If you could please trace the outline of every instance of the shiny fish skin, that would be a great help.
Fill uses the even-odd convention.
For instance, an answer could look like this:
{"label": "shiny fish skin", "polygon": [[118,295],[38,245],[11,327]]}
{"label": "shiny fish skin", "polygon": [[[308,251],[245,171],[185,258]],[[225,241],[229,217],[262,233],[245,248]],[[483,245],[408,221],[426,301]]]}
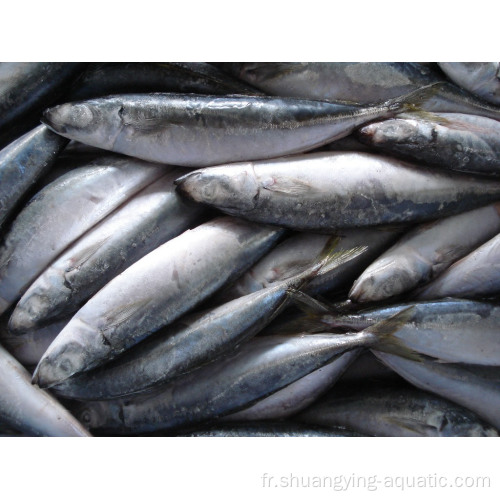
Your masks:
{"label": "shiny fish skin", "polygon": [[182,63],[178,62],[148,63],[108,63],[91,64],[83,74],[74,82],[71,90],[67,96],[68,101],[82,100],[116,94],[162,92],[171,92],[205,94],[217,95],[234,94],[261,95],[261,92],[221,72],[214,67],[206,63]]}
{"label": "shiny fish skin", "polygon": [[357,127],[374,119],[393,116],[430,98],[436,90],[431,86],[421,89],[410,95],[402,96],[384,103],[363,107],[294,99],[253,96],[207,96],[191,94],[136,94],[112,96],[56,106],[45,111],[42,121],[57,133],[90,145],[152,161],[196,168],[230,162],[263,159],[307,151],[349,134]]}
{"label": "shiny fish skin", "polygon": [[500,293],[500,276],[499,272],[500,252],[500,235],[497,235],[455,263],[433,281],[423,288],[415,292],[415,298],[422,300],[437,299],[448,296],[469,298],[486,297]]}
{"label": "shiny fish skin", "polygon": [[333,389],[322,399],[297,416],[297,420],[305,424],[321,425],[325,428],[343,426],[366,435],[392,437],[499,437],[498,431],[483,422],[473,413],[457,405],[426,392],[407,387],[403,388],[389,387],[379,385],[357,388]]}
{"label": "shiny fish skin", "polygon": [[486,117],[456,113],[437,113],[424,116],[417,113],[408,113],[395,118],[370,124],[358,130],[356,134],[360,141],[385,152],[412,161],[417,161],[434,166],[458,171],[498,176],[500,172],[500,122]]}
{"label": "shiny fish skin", "polygon": [[354,283],[348,296],[351,300],[359,302],[368,302],[384,300],[409,291],[434,279],[460,258],[468,254],[500,231],[500,202],[478,209],[442,219],[416,227],[406,234],[389,249],[370,264]]}
{"label": "shiny fish skin", "polygon": [[158,179],[164,172],[159,166],[137,160],[123,158],[103,158],[87,166],[69,172],[42,189],[19,214],[6,234],[3,244],[0,248],[0,314],[13,304],[52,260],[70,244],[139,190]]}
{"label": "shiny fish skin", "polygon": [[324,365],[343,352],[364,345],[372,339],[371,334],[360,333],[351,335],[306,335],[257,337],[243,344],[230,355],[200,368],[158,389],[153,394],[103,401],[92,401],[75,405],[73,410],[78,419],[89,428],[115,432],[120,434],[148,432],[185,427],[225,415],[243,408],[283,388]]}
{"label": "shiny fish skin", "polygon": [[[319,255],[330,236],[315,234],[301,234],[297,233],[289,237],[272,250],[238,280],[219,295],[226,299],[240,297],[271,285],[305,269],[312,264]],[[356,257],[329,271],[316,277],[302,289],[306,293],[322,293],[351,283],[367,265],[397,238],[399,231],[383,231],[371,228],[367,229],[344,230],[338,234],[341,239],[336,248],[339,251],[363,245],[368,247],[366,251]]]}
{"label": "shiny fish skin", "polygon": [[344,372],[359,355],[362,350],[354,349],[339,356],[333,361],[305,376],[273,394],[261,400],[249,407],[221,418],[220,422],[236,422],[278,419],[283,419],[294,415],[311,404],[325,392],[341,377]]}
{"label": "shiny fish skin", "polygon": [[475,63],[445,62],[440,62],[439,66],[453,82],[497,106],[500,106],[500,63],[496,62],[479,62]]}
{"label": "shiny fish skin", "polygon": [[175,192],[173,180],[186,169],[163,167],[164,175],[138,193],[79,239],[72,245],[48,267],[40,275],[20,299],[10,318],[9,327],[12,331],[20,333],[77,310],[84,302],[125,269],[154,249],[186,230],[199,220],[203,211],[200,206],[187,203]]}
{"label": "shiny fish skin", "polygon": [[60,152],[69,141],[52,132],[45,125],[41,125],[27,133],[0,151],[0,229],[5,221],[14,211],[23,197],[34,183],[52,166]]}
{"label": "shiny fish skin", "polygon": [[413,385],[421,389],[435,393],[474,412],[485,421],[500,430],[500,393],[498,389],[500,385],[500,367],[480,367],[475,365],[439,363],[429,359],[418,361],[411,360],[391,354],[377,351],[372,352],[385,364],[395,371]]}
{"label": "shiny fish skin", "polygon": [[412,302],[368,309],[344,315],[318,315],[318,327],[323,331],[329,328],[343,328],[349,331],[362,330],[413,305],[412,317],[393,334],[393,344],[403,345],[406,349],[451,363],[464,363],[493,366],[500,366],[500,307],[487,302],[453,299],[430,302]]}
{"label": "shiny fish skin", "polygon": [[88,432],[56,399],[47,392],[32,385],[30,374],[0,345],[0,417],[10,425],[28,435],[35,436],[62,436],[66,437],[75,436],[91,436]]}
{"label": "shiny fish skin", "polygon": [[61,382],[76,373],[90,369],[104,363],[160,328],[169,324],[214,292],[228,281],[237,277],[276,243],[283,230],[251,223],[229,217],[220,217],[186,232],[155,249],[112,280],[80,309],[49,348],[35,371],[34,382],[46,388]]}
{"label": "shiny fish skin", "polygon": [[329,153],[315,153],[265,161],[238,163],[196,170],[177,180],[179,191],[192,199],[217,208],[229,214],[264,223],[274,224],[296,230],[330,232],[339,228],[366,226],[405,222],[419,222],[469,210],[500,199],[500,182],[480,179],[475,177],[421,168],[387,157],[362,153],[333,152]]}

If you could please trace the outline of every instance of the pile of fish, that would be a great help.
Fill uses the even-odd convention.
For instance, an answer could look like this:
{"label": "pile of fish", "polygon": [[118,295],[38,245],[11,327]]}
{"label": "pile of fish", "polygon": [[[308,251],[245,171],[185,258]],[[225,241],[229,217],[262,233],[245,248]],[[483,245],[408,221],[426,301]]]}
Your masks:
{"label": "pile of fish", "polygon": [[0,63],[0,434],[14,436],[499,436],[500,423],[500,63]]}

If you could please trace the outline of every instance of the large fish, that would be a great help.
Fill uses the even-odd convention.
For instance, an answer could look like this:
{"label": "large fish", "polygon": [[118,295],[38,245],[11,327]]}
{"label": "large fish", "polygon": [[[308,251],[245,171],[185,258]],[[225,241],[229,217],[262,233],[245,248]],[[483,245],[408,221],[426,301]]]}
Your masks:
{"label": "large fish", "polygon": [[188,203],[174,191],[173,180],[185,169],[179,168],[164,168],[162,177],[142,190],[79,239],[52,263],[34,282],[19,301],[10,318],[9,327],[14,332],[21,333],[75,311],[88,299],[108,282],[135,262],[160,245],[178,235],[196,223],[201,217],[202,211],[200,206]]}
{"label": "large fish", "polygon": [[52,132],[45,125],[41,125],[27,133],[0,151],[0,229],[4,222],[14,211],[28,191],[41,176],[52,166],[60,152],[69,141]]}
{"label": "large fish", "polygon": [[438,63],[440,67],[452,81],[464,88],[499,107],[500,105],[500,62],[475,62],[471,63],[457,62],[442,62]]}
{"label": "large fish", "polygon": [[242,342],[254,336],[288,305],[297,290],[319,273],[325,266],[334,266],[356,255],[352,252],[331,252],[307,270],[294,277],[244,297],[235,299],[215,308],[189,316],[181,318],[177,324],[158,333],[146,342],[131,349],[113,362],[94,370],[70,377],[67,381],[52,387],[56,393],[66,398],[87,399],[107,399],[140,392],[171,380],[198,367],[220,356]]}
{"label": "large fish", "polygon": [[373,351],[376,356],[385,364],[395,371],[413,385],[417,387],[437,394],[472,411],[498,430],[500,429],[500,368],[472,365],[443,363],[423,357],[419,360],[411,359],[385,352]]}
{"label": "large fish", "polygon": [[[429,67],[419,63],[369,62],[345,62],[281,63],[235,63],[223,64],[222,68],[246,82],[272,95],[309,99],[352,102],[366,104],[393,98],[430,84],[436,84],[437,91],[433,98],[421,104],[426,111],[465,113],[500,119],[500,109],[446,81],[443,76]],[[493,77],[493,70],[488,74]]]}
{"label": "large fish", "polygon": [[469,210],[500,199],[500,182],[454,173],[443,172],[420,167],[387,157],[362,153],[333,152],[329,153],[314,153],[258,162],[244,162],[196,170],[177,180],[178,188],[182,193],[194,200],[217,208],[229,214],[260,222],[279,225],[297,230],[330,232],[339,228],[344,228],[429,220]]}
{"label": "large fish", "polygon": [[220,217],[185,232],[149,253],[112,280],[89,300],[76,314],[51,345],[37,367],[33,381],[46,388],[61,382],[78,372],[88,370],[104,363],[160,328],[169,324],[213,293],[230,280],[237,277],[271,248],[282,234],[283,230],[246,222],[232,217]]}
{"label": "large fish", "polygon": [[402,111],[412,109],[433,95],[436,89],[431,85],[408,95],[365,107],[295,99],[253,96],[209,96],[190,94],[135,94],[111,96],[56,106],[45,111],[42,121],[57,133],[90,145],[152,161],[191,167],[200,167],[238,161],[263,159],[307,151],[350,134],[356,127],[378,118],[390,117]]}
{"label": "large fish", "polygon": [[415,227],[369,265],[354,283],[349,294],[350,299],[361,302],[379,301],[402,294],[433,280],[455,262],[475,249],[500,231],[500,202],[491,205]]}
{"label": "large fish", "polygon": [[416,291],[415,296],[418,300],[438,299],[444,297],[461,297],[472,298],[493,296],[500,292],[500,271],[499,267],[500,257],[500,235],[497,235],[455,263],[433,281],[421,289]]}
{"label": "large fish", "polygon": [[388,120],[368,124],[357,131],[356,135],[364,143],[393,155],[441,168],[487,175],[500,175],[500,122],[487,117],[455,113],[426,114],[408,113]]}
{"label": "large fish", "polygon": [[302,412],[296,419],[301,422],[326,427],[346,427],[366,435],[393,437],[467,437],[499,437],[498,431],[480,420],[475,414],[458,405],[429,393],[408,387],[394,387],[377,384],[363,387],[349,387],[342,390],[332,389],[327,396]]}
{"label": "large fish", "polygon": [[73,170],[60,177],[37,193],[19,214],[6,234],[0,250],[0,314],[16,301],[36,278],[65,248],[130,197],[163,175],[164,171],[161,167],[146,162],[123,158],[103,158],[85,167]]}
{"label": "large fish", "polygon": [[10,425],[28,435],[35,436],[90,436],[87,430],[52,396],[47,392],[32,385],[30,375],[23,366],[0,345],[0,418]]}

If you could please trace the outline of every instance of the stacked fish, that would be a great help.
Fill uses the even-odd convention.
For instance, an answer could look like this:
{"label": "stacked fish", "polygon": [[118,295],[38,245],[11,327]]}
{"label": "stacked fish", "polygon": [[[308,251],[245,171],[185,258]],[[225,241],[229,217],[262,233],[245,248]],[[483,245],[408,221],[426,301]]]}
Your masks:
{"label": "stacked fish", "polygon": [[161,63],[108,63],[104,64],[0,63],[0,308],[0,432],[10,435],[86,436],[91,435],[291,436],[498,436],[500,421],[500,243],[500,63]]}

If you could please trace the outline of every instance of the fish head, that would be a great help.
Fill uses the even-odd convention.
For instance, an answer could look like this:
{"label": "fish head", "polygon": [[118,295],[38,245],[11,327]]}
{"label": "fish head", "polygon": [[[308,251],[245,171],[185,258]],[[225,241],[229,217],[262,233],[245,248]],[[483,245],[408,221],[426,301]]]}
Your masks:
{"label": "fish head", "polygon": [[69,405],[69,409],[82,424],[82,425],[88,429],[95,429],[103,427],[107,421],[106,416],[107,415],[105,402],[97,401],[93,401],[89,402],[76,402]]}
{"label": "fish head", "polygon": [[55,132],[63,136],[89,145],[111,150],[118,134],[122,128],[122,120],[120,114],[120,104],[111,99],[104,103],[98,99],[85,101],[61,104],[48,109],[43,113],[42,122]]}
{"label": "fish head", "polygon": [[192,172],[176,180],[177,190],[194,201],[216,207],[226,211],[237,210],[238,212],[249,211],[255,208],[259,192],[259,186],[250,162],[238,164],[210,167]]}
{"label": "fish head", "polygon": [[376,146],[381,146],[385,144],[396,144],[401,143],[405,144],[415,142],[422,138],[417,120],[407,119],[393,118],[378,122],[372,123],[363,127],[357,132],[359,140],[365,143]]}

